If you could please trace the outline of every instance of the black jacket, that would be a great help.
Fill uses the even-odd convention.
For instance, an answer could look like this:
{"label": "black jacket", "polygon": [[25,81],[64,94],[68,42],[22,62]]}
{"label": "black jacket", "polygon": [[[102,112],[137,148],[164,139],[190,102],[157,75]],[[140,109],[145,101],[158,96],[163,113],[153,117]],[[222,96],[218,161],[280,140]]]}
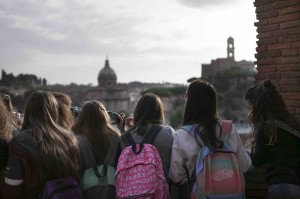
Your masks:
{"label": "black jacket", "polygon": [[263,166],[266,170],[266,179],[269,185],[281,183],[297,184],[300,185],[300,139],[296,136],[281,128],[277,128],[277,139],[274,145],[269,145],[269,138],[266,133],[266,129],[269,127],[269,123],[263,123],[259,128],[257,134],[256,144],[255,151],[251,156],[252,162],[253,165],[258,167]]}

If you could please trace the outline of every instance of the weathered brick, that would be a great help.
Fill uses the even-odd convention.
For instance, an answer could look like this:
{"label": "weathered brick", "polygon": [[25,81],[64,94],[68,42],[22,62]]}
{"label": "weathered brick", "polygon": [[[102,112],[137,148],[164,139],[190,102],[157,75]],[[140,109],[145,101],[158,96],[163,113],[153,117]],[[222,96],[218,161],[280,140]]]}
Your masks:
{"label": "weathered brick", "polygon": [[260,52],[256,54],[255,53],[255,58],[259,59],[260,58],[274,57],[278,57],[281,56],[281,51],[279,50],[273,50],[275,51],[270,51]]}
{"label": "weathered brick", "polygon": [[[290,107],[300,107],[300,100],[285,100],[286,105]],[[300,86],[299,89],[296,91],[300,91]]]}
{"label": "weathered brick", "polygon": [[259,81],[262,80],[266,79],[266,73],[258,72],[260,73],[258,73],[255,75],[254,76],[255,80]]}
{"label": "weathered brick", "polygon": [[281,50],[275,50],[271,51],[272,50],[268,51],[267,52],[270,57],[277,57],[281,56]]}
{"label": "weathered brick", "polygon": [[256,14],[256,18],[259,20],[269,18],[275,17],[279,15],[279,11],[277,10],[270,10],[272,11],[267,11],[259,13]]}
{"label": "weathered brick", "polygon": [[296,108],[294,107],[287,107],[288,111],[292,114],[296,114]]}
{"label": "weathered brick", "polygon": [[258,64],[256,65],[271,65],[273,63],[273,59],[271,58],[264,58],[262,59],[258,59],[256,63]]}
{"label": "weathered brick", "polygon": [[284,80],[285,79],[291,78],[289,79],[295,79],[300,78],[300,70],[299,72],[297,71],[292,71],[294,72],[290,71],[288,72],[281,72],[281,76]]}
{"label": "weathered brick", "polygon": [[[254,77],[256,83],[266,79],[270,79],[276,84],[278,89],[283,96],[286,101],[287,99],[288,108],[296,115],[300,117],[300,38],[300,0],[255,0],[254,5],[256,6],[256,10],[258,22],[254,22],[258,33],[256,37],[258,38],[257,44],[256,61],[258,73]],[[247,193],[251,193],[251,195],[246,197],[252,199],[266,198],[263,196],[259,196],[258,185],[259,183],[245,187],[248,188]],[[279,23],[279,30],[277,28]],[[298,108],[298,114],[296,109],[296,108]]]}
{"label": "weathered brick", "polygon": [[300,100],[300,93],[297,93],[294,92],[290,93],[283,93],[281,94],[283,99],[286,100]]}
{"label": "weathered brick", "polygon": [[273,72],[277,71],[277,67],[276,66],[264,65],[260,65],[258,64],[259,67],[257,67],[258,73]]}
{"label": "weathered brick", "polygon": [[275,0],[257,0],[254,2],[254,6],[257,7],[267,4],[269,4],[277,1]]}
{"label": "weathered brick", "polygon": [[300,20],[293,20],[295,21],[284,22],[280,23],[280,29],[283,29],[293,27],[299,27],[300,25]]}
{"label": "weathered brick", "polygon": [[260,33],[257,35],[256,36],[257,39],[265,38],[269,38],[272,37],[272,32],[263,32],[261,33]]}
{"label": "weathered brick", "polygon": [[286,49],[287,49],[291,48],[291,44],[289,41],[288,43],[284,43],[274,44],[267,45],[267,49],[268,51],[271,50]]}
{"label": "weathered brick", "polygon": [[289,34],[289,30],[287,29],[283,29],[285,30],[279,30],[273,31],[273,36],[275,37],[280,36],[284,36]]}
{"label": "weathered brick", "polygon": [[258,46],[259,45],[272,44],[273,44],[277,43],[277,39],[275,38],[263,38],[261,39],[260,39],[256,42]]}
{"label": "weathered brick", "polygon": [[300,2],[298,2],[294,0],[282,0],[284,1],[279,1],[278,3],[278,1],[272,4],[273,9],[285,8],[288,7],[295,6]]}
{"label": "weathered brick", "polygon": [[267,50],[267,49],[266,45],[262,45],[264,46],[260,46],[256,47],[256,52],[263,52]]}
{"label": "weathered brick", "polygon": [[288,33],[289,35],[296,34],[300,33],[300,28],[298,27],[292,27],[294,28],[290,28],[288,29]]}
{"label": "weathered brick", "polygon": [[291,71],[293,67],[293,65],[291,64],[286,64],[282,65],[277,65],[277,70],[280,71]]}
{"label": "weathered brick", "polygon": [[271,80],[276,80],[281,78],[281,73],[279,72],[268,72],[267,74],[267,78]]}
{"label": "weathered brick", "polygon": [[293,42],[292,44],[292,48],[300,48],[300,41],[298,42]]}
{"label": "weathered brick", "polygon": [[265,20],[259,20],[261,21],[254,22],[254,26],[256,27],[264,25],[267,25],[268,23],[268,19],[263,19]]}
{"label": "weathered brick", "polygon": [[[294,35],[289,35],[288,37],[288,41],[294,42],[295,41],[300,41],[300,34],[292,34]],[[300,30],[300,27],[299,28]]]}
{"label": "weathered brick", "polygon": [[256,7],[255,11],[256,13],[260,13],[266,11],[272,10],[272,5],[270,4],[264,4],[266,5],[262,5],[258,7]]}
{"label": "weathered brick", "polygon": [[283,36],[277,37],[278,44],[279,43],[284,43],[288,42],[288,35]]}
{"label": "weathered brick", "polygon": [[297,50],[291,49],[286,49],[281,51],[282,56],[285,56],[283,57],[288,56],[296,56],[298,52]]}
{"label": "weathered brick", "polygon": [[296,113],[299,114],[300,114],[300,108],[296,108]]}
{"label": "weathered brick", "polygon": [[287,7],[279,10],[279,14],[282,15],[292,13],[299,13],[300,11],[300,6],[289,6],[291,7]]}
{"label": "weathered brick", "polygon": [[296,71],[300,71],[300,64],[297,64],[293,65],[293,70]]}
{"label": "weathered brick", "polygon": [[295,64],[300,62],[300,57],[296,56],[297,57],[291,56],[289,57],[277,57],[273,59],[273,63],[276,64]]}
{"label": "weathered brick", "polygon": [[286,22],[295,20],[300,19],[300,13],[290,13],[292,14],[283,15],[276,17],[268,19],[268,24],[272,24],[277,23]]}
{"label": "weathered brick", "polygon": [[283,85],[285,86],[280,86],[281,93],[282,92],[299,92],[300,90],[300,85],[289,85],[287,86]]}
{"label": "weathered brick", "polygon": [[257,30],[258,33],[265,32],[273,31],[278,30],[279,30],[280,26],[279,24],[273,24],[271,25],[267,25],[258,27]]}

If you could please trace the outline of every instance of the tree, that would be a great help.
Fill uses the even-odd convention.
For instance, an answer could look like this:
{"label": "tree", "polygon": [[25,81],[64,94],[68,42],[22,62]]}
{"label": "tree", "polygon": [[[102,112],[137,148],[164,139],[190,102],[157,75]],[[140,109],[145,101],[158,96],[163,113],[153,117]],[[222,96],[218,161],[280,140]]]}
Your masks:
{"label": "tree", "polygon": [[246,108],[242,102],[244,101],[244,96],[248,88],[253,85],[254,81],[253,76],[254,72],[244,70],[240,67],[232,67],[224,71],[218,73],[208,81],[212,83],[216,89],[217,93],[218,105],[219,115],[224,118],[233,120],[235,122],[239,121],[245,117]]}

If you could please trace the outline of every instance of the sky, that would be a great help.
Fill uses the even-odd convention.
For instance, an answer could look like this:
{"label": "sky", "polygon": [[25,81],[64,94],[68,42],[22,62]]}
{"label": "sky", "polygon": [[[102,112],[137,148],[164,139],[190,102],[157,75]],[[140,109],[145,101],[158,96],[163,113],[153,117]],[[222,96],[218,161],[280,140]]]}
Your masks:
{"label": "sky", "polygon": [[4,69],[8,73],[12,73],[16,76],[21,73],[34,74],[38,77],[47,79],[48,84],[68,84],[72,83],[97,85],[98,72],[103,68],[107,56],[111,66],[117,74],[118,83],[126,83],[134,81],[157,83],[167,82],[185,84],[188,78],[201,76],[201,64],[208,64],[213,59],[227,57],[227,40],[230,36],[234,38],[235,60],[255,61],[256,31],[254,24],[256,20],[255,11],[252,0],[110,0],[42,0],[0,0],[0,69]]}

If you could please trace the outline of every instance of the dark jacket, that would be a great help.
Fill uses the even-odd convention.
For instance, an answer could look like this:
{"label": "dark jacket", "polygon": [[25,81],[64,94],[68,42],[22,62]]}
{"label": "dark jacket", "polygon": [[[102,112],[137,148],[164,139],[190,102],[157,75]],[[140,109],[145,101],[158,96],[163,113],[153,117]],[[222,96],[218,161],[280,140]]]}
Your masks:
{"label": "dark jacket", "polygon": [[[14,186],[5,184],[4,198],[38,198],[38,195],[42,192],[43,188],[36,166],[36,162],[35,158],[37,154],[37,146],[32,137],[29,131],[24,131],[16,136],[12,138],[12,139],[8,144],[10,152],[10,156],[12,155],[21,161],[17,161],[22,165],[16,168],[23,168],[24,178],[24,182],[22,184]],[[17,162],[11,162],[9,158],[6,173],[6,177],[10,178],[10,175],[14,175],[13,172],[16,165],[13,165]]]}
{"label": "dark jacket", "polygon": [[251,156],[252,161],[253,165],[258,167],[263,166],[266,170],[266,179],[269,185],[281,183],[297,184],[300,185],[300,139],[296,136],[281,128],[277,128],[277,140],[274,145],[269,145],[269,139],[266,133],[266,129],[269,127],[269,123],[263,123],[259,128],[257,134],[256,144],[255,151]]}
{"label": "dark jacket", "polygon": [[[45,185],[41,180],[37,166],[37,161],[38,149],[37,144],[34,140],[32,134],[30,130],[26,130],[13,137],[12,139],[8,144],[10,152],[6,172],[5,177],[9,179],[18,180],[25,180],[19,185],[10,185],[5,183],[4,189],[6,190],[3,195],[5,199],[38,199],[42,193]],[[79,181],[79,173],[77,176],[73,176],[75,180]]]}

